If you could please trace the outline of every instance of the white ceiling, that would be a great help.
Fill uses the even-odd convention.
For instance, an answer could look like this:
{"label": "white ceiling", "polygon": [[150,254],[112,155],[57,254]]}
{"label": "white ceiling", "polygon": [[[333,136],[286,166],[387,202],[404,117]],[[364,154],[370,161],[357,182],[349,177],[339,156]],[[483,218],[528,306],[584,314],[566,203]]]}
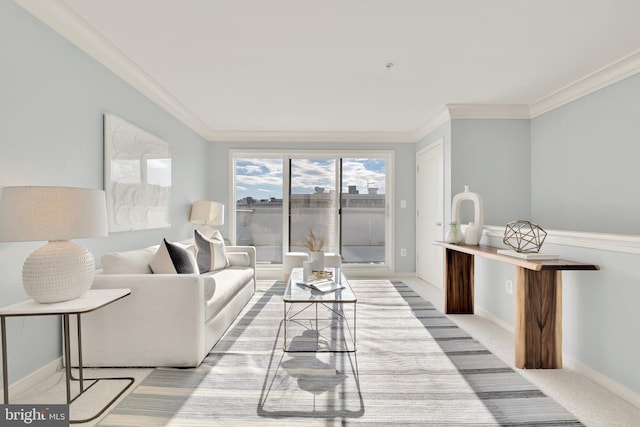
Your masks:
{"label": "white ceiling", "polygon": [[260,139],[269,134],[282,138],[314,139],[314,135],[341,135],[341,139],[415,140],[416,134],[448,104],[522,104],[528,108],[551,94],[640,49],[640,0],[213,0],[15,0],[120,75],[208,139]]}

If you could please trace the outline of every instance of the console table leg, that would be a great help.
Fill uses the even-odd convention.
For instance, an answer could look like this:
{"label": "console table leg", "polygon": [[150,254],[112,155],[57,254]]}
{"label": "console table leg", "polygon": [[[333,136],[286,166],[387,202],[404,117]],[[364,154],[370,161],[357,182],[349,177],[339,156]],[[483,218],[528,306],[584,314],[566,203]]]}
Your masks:
{"label": "console table leg", "polygon": [[515,343],[515,367],[520,368],[527,368],[532,369],[541,368],[554,369],[562,367],[562,280],[560,271],[535,271],[518,267],[516,278]]}
{"label": "console table leg", "polygon": [[453,250],[447,249],[445,263],[445,314],[474,314],[474,256],[469,254]]}

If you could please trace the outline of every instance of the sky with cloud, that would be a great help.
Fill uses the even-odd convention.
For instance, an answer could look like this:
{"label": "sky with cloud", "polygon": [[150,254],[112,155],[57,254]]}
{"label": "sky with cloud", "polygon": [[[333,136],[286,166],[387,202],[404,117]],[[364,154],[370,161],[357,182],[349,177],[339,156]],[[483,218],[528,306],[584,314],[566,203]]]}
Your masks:
{"label": "sky with cloud", "polygon": [[[248,196],[258,199],[266,199],[273,197],[280,199],[283,197],[283,159],[237,159],[236,164],[236,199],[242,199]],[[297,194],[307,194],[315,192],[315,187],[323,187],[327,192],[335,187],[335,177],[338,164],[335,159],[292,159],[292,193]],[[343,162],[343,192],[347,194],[349,185],[355,185],[360,194],[367,194],[367,187],[377,187],[379,194],[385,194],[385,160],[374,158],[363,159],[345,158]]]}

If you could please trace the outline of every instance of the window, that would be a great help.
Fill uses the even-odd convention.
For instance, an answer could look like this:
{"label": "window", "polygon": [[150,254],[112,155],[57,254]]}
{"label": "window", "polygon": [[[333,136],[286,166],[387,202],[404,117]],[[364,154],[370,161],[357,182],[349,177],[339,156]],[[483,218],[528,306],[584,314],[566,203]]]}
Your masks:
{"label": "window", "polygon": [[338,195],[336,180],[337,160],[322,158],[295,158],[290,160],[289,219],[289,251],[307,251],[300,244],[310,230],[326,239],[325,252],[340,252],[338,242],[338,228],[339,224],[337,219]]}
{"label": "window", "polygon": [[385,263],[385,255],[386,239],[386,160],[378,158],[344,158],[342,162],[342,175],[343,187],[341,207],[342,238],[341,247],[341,254],[345,263]]}
{"label": "window", "polygon": [[256,246],[258,264],[281,264],[286,251],[307,251],[300,244],[309,229],[326,238],[325,251],[341,253],[345,266],[363,264],[389,267],[391,263],[391,213],[386,210],[392,205],[387,190],[391,185],[393,152],[314,152],[290,154],[270,151],[252,152],[232,151],[234,181],[233,208],[230,216],[236,244]]}
{"label": "window", "polygon": [[271,158],[236,158],[235,163],[235,240],[237,245],[250,245],[256,247],[257,262],[264,264],[281,264],[283,257],[283,185],[283,160]]}

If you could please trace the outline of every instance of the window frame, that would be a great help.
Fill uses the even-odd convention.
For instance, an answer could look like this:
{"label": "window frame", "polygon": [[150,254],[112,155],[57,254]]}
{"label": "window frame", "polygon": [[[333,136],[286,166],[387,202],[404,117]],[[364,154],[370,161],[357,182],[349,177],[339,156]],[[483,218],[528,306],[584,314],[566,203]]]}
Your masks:
{"label": "window frame", "polygon": [[[342,269],[354,272],[360,270],[364,273],[374,271],[378,274],[384,272],[393,273],[395,266],[395,225],[394,220],[395,152],[391,150],[298,150],[293,151],[278,149],[229,149],[229,179],[230,183],[228,205],[229,231],[229,239],[234,245],[236,241],[236,160],[246,158],[276,158],[282,160],[283,170],[283,207],[289,206],[289,192],[290,166],[289,159],[302,158],[316,158],[335,159],[354,158],[358,159],[375,158],[385,159],[385,262],[372,264],[344,264]],[[289,219],[288,212],[283,211],[282,219],[283,223],[283,234],[282,238],[283,256],[288,251],[289,235]],[[256,269],[263,270],[281,270],[283,264],[259,264]],[[341,172],[336,167],[336,179]],[[342,182],[336,181],[340,187]]]}

